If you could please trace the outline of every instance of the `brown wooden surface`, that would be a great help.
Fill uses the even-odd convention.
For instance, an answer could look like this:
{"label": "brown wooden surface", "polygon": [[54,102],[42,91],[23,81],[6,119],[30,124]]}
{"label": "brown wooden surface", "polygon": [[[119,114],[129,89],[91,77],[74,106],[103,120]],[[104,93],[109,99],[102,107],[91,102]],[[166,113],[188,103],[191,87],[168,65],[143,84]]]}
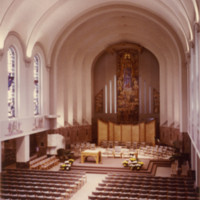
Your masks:
{"label": "brown wooden surface", "polygon": [[131,141],[132,127],[132,125],[121,125],[122,133],[122,142],[127,142]]}
{"label": "brown wooden surface", "polygon": [[98,120],[98,145],[102,144],[101,143],[101,141],[107,141],[108,139],[108,123],[104,122],[100,120]]}

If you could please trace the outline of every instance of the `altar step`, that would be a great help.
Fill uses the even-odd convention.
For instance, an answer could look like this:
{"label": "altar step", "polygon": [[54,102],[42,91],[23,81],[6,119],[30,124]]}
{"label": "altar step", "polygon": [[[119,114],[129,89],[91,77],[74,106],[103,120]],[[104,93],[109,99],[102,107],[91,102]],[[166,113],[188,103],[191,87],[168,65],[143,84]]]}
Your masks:
{"label": "altar step", "polygon": [[98,166],[87,166],[81,165],[83,166],[77,165],[73,165],[71,169],[72,170],[82,171],[86,173],[104,174],[111,173],[135,173],[143,175],[155,176],[155,174],[158,166],[159,167],[170,167],[171,164],[170,161],[162,160],[150,160],[149,164],[148,165],[147,169],[135,170],[132,171],[128,168],[118,168]]}

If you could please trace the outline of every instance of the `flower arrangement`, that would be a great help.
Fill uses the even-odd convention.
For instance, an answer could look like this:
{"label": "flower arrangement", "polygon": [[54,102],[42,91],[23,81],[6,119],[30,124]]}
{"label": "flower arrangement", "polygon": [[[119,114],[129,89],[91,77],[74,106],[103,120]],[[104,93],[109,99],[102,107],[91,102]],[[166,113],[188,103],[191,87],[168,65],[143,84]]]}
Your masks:
{"label": "flower arrangement", "polygon": [[130,161],[126,160],[124,161],[122,162],[124,163],[122,163],[124,167],[127,167],[128,166],[128,162]]}
{"label": "flower arrangement", "polygon": [[70,170],[72,165],[74,161],[74,159],[68,159],[68,160],[64,162],[64,163],[60,165],[60,169],[63,170],[68,170],[66,171]]}
{"label": "flower arrangement", "polygon": [[129,159],[131,162],[136,161],[136,158],[131,158]]}
{"label": "flower arrangement", "polygon": [[75,159],[70,159],[68,160],[71,165],[73,164],[74,160]]}
{"label": "flower arrangement", "polygon": [[144,163],[135,159],[136,158],[131,158],[129,159],[125,159],[127,160],[123,161],[122,165],[125,167],[128,167],[132,170],[137,169],[135,170],[140,170],[142,167]]}

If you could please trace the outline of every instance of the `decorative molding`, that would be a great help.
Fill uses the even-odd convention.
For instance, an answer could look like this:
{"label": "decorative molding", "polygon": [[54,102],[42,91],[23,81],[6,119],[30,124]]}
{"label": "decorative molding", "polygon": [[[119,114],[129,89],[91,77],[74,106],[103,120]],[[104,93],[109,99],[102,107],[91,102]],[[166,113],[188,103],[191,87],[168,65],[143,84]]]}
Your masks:
{"label": "decorative molding", "polygon": [[20,122],[16,120],[11,120],[13,121],[9,121],[7,129],[8,129],[8,132],[5,136],[15,135],[23,133],[23,131],[21,129],[21,124],[22,126],[21,122]]}
{"label": "decorative molding", "polygon": [[38,130],[39,129],[43,129],[44,127],[44,121],[43,117],[38,117],[36,118],[35,118],[33,123],[33,127],[32,131]]}

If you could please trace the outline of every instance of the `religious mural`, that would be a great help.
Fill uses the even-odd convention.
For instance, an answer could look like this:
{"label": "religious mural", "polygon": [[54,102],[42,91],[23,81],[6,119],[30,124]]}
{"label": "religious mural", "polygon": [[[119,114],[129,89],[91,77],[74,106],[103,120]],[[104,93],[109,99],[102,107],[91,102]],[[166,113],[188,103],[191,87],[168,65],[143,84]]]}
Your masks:
{"label": "religious mural", "polygon": [[125,49],[127,50],[122,50],[117,52],[117,57],[118,61],[117,68],[117,118],[118,122],[123,123],[133,123],[138,121],[139,119],[139,50],[137,49]]}
{"label": "religious mural", "polygon": [[103,111],[103,90],[104,89],[100,90],[101,91],[97,93],[99,94],[96,94],[95,99],[95,109],[96,113],[102,113]]}
{"label": "religious mural", "polygon": [[160,99],[159,95],[160,97],[159,91],[157,91],[154,87],[153,92],[153,112],[156,114],[160,113],[159,112],[160,104],[160,100],[158,99]]}

